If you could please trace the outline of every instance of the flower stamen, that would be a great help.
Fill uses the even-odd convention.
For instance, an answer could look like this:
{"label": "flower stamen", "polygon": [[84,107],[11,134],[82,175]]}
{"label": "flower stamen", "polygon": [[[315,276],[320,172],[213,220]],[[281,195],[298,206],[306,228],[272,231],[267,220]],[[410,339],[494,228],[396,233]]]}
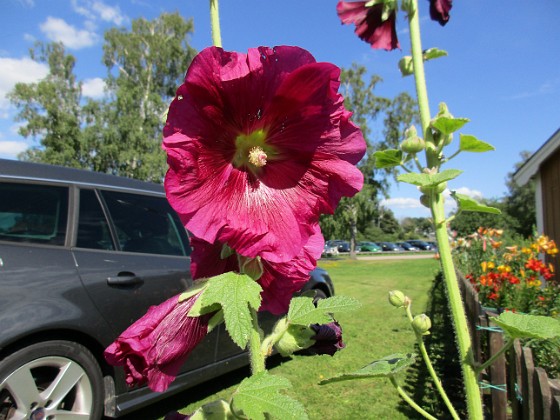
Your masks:
{"label": "flower stamen", "polygon": [[253,147],[249,150],[248,161],[253,165],[260,168],[261,167],[265,166],[267,162],[267,155],[264,150],[260,147],[258,146],[254,146],[256,147]]}

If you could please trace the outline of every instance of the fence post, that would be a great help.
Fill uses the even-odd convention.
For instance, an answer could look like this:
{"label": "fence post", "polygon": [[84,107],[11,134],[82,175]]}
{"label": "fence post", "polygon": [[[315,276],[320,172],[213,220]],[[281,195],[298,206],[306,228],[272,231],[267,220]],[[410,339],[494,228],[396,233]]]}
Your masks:
{"label": "fence post", "polygon": [[[507,416],[507,394],[506,389],[502,389],[506,384],[506,362],[505,355],[501,355],[490,367],[491,384],[500,388],[492,388],[492,406],[493,420],[505,420]],[[489,342],[488,340],[489,351],[487,357],[490,357],[498,352],[504,345],[504,338],[502,332],[489,332]],[[491,326],[495,326],[496,325],[490,322]]]}
{"label": "fence post", "polygon": [[540,367],[536,367],[533,376],[533,385],[535,401],[535,409],[534,413],[536,419],[551,420],[551,415],[552,395],[548,381],[548,377],[546,371]]}
{"label": "fence post", "polygon": [[522,390],[521,365],[522,348],[519,339],[514,340],[513,348],[509,352],[508,390],[512,413],[512,420],[520,420],[522,411],[522,401],[519,400],[522,398]]}
{"label": "fence post", "polygon": [[534,373],[534,365],[531,348],[523,347],[522,352],[521,364],[522,368],[522,387],[523,409],[523,419],[535,419],[534,414],[534,397],[533,382],[532,378]]}

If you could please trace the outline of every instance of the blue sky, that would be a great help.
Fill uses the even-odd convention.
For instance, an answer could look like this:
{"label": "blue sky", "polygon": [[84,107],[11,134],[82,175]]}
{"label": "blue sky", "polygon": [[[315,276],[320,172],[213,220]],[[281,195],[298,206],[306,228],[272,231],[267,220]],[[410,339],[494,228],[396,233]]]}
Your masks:
{"label": "blue sky", "polygon": [[[449,184],[450,188],[477,198],[501,197],[506,193],[505,178],[519,160],[521,150],[536,151],[560,126],[560,2],[556,0],[523,1],[519,0],[455,0],[448,25],[444,27],[428,19],[428,0],[420,0],[420,13],[424,48],[436,47],[448,51],[450,56],[426,63],[429,100],[434,115],[437,111],[438,103],[444,101],[455,116],[472,119],[461,132],[474,135],[496,147],[496,151],[483,154],[461,154],[445,167],[465,170],[464,174]],[[186,18],[193,17],[195,30],[190,44],[198,50],[211,45],[208,0],[1,0],[0,29],[0,157],[11,158],[34,142],[32,138],[24,139],[17,134],[18,123],[14,121],[15,111],[4,97],[16,82],[34,82],[45,75],[45,67],[29,61],[28,51],[35,40],[62,41],[77,60],[75,72],[84,83],[84,95],[96,98],[101,96],[106,69],[101,62],[104,31],[113,26],[129,26],[132,19],[141,17],[152,19],[164,12],[178,12]],[[376,93],[390,98],[405,90],[415,96],[413,78],[402,78],[397,69],[398,60],[409,51],[407,23],[402,12],[398,15],[397,28],[402,50],[390,52],[373,50],[353,34],[353,27],[341,25],[336,14],[336,0],[290,0],[274,1],[252,0],[222,0],[220,6],[224,49],[242,51],[261,45],[298,45],[310,51],[318,61],[327,61],[346,68],[354,62],[365,65],[371,73],[383,77]],[[383,203],[399,217],[423,217],[429,214],[418,202],[419,194],[414,187],[401,184],[393,186],[390,199]],[[380,139],[381,131],[375,130],[373,136]]]}

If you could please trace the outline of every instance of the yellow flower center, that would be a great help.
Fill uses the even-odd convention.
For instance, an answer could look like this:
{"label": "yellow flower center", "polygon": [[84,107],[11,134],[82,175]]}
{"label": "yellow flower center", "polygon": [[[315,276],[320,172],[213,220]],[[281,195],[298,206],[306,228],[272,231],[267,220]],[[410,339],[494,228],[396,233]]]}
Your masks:
{"label": "yellow flower center", "polygon": [[273,148],[266,144],[266,138],[267,134],[262,128],[249,134],[241,134],[236,137],[235,142],[236,151],[232,162],[234,166],[238,168],[242,167],[246,167],[251,170],[256,170],[265,166],[270,158],[274,153]]}

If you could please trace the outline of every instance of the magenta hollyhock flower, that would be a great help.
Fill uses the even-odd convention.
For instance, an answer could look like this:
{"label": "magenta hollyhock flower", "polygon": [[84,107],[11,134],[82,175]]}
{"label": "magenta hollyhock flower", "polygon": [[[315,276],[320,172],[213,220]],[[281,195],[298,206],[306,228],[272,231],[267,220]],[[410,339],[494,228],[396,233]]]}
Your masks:
{"label": "magenta hollyhock flower", "polygon": [[366,7],[367,1],[357,1],[353,2],[339,1],[337,5],[337,13],[340,19],[343,24],[356,24],[355,32],[361,39],[370,44],[372,48],[377,49],[393,50],[400,47],[396,32],[396,10],[391,12],[386,20],[382,19],[384,4],[377,4]]}
{"label": "magenta hollyhock flower", "polygon": [[164,132],[163,146],[167,153],[169,168],[165,181],[167,197],[187,228],[197,237],[209,243],[225,243],[242,255],[252,257],[260,256],[271,262],[286,262],[297,256],[313,234],[320,214],[333,212],[342,196],[354,196],[363,186],[363,176],[355,166],[364,155],[366,147],[361,130],[350,121],[351,113],[344,108],[342,96],[338,93],[340,69],[330,63],[317,63],[310,53],[298,47],[282,46],[274,48],[262,47],[249,50],[247,54],[228,52],[216,47],[206,48],[195,57],[170,107]]}
{"label": "magenta hollyhock flower", "polygon": [[315,332],[315,336],[311,337],[311,339],[315,340],[315,344],[308,348],[309,351],[315,354],[327,354],[332,356],[339,350],[340,350],[346,347],[342,340],[342,329],[338,322],[334,321],[327,324],[318,325],[320,324],[311,325],[311,327]]}
{"label": "magenta hollyhock flower", "polygon": [[437,21],[443,26],[448,22],[449,18],[449,12],[452,7],[452,0],[430,0],[430,13],[431,19]]}
{"label": "magenta hollyhock flower", "polygon": [[189,317],[187,314],[200,294],[197,294],[179,303],[179,295],[173,297],[159,305],[150,307],[146,314],[127,329],[104,351],[105,358],[111,365],[124,367],[128,386],[147,384],[153,391],[162,392],[166,390],[175,377],[188,356],[207,334],[208,322],[212,314],[205,315],[198,317]]}
{"label": "magenta hollyhock flower", "polygon": [[[263,273],[258,282],[263,290],[261,294],[262,302],[259,311],[267,311],[277,315],[286,314],[292,295],[301,289],[309,279],[310,273],[316,266],[316,261],[320,258],[324,243],[319,226],[315,225],[313,234],[298,256],[290,261],[282,263],[276,263],[261,259]],[[235,254],[223,259],[220,257],[223,245],[219,243],[211,244],[203,240],[194,237],[190,239],[193,249],[191,256],[191,272],[194,279],[211,277],[230,271],[239,272],[238,258]]]}

